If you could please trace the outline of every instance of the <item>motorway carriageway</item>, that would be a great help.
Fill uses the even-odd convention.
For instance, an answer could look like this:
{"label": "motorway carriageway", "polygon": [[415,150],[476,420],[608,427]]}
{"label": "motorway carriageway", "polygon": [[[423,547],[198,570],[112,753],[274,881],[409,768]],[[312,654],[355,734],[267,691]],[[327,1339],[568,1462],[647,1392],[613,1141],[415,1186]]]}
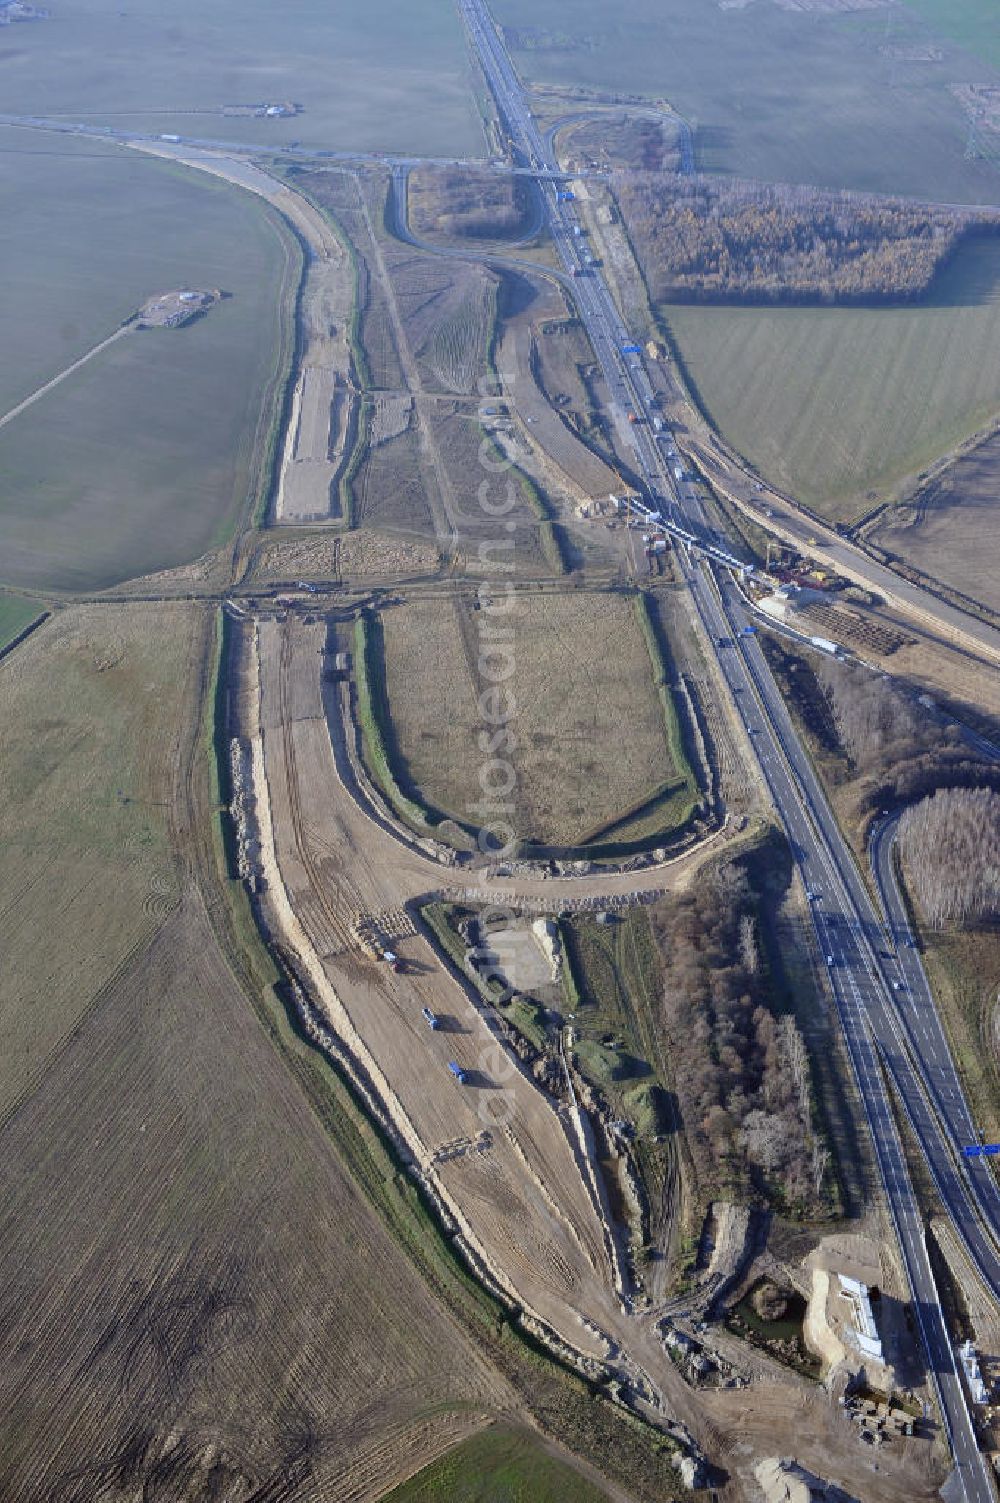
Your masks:
{"label": "motorway carriageway", "polygon": [[[718,635],[745,643],[752,662],[754,682],[797,774],[800,791],[792,787],[777,804],[797,854],[796,824],[808,810],[820,826],[830,862],[849,892],[856,932],[866,940],[864,980],[874,1000],[879,998],[885,1026],[879,1032],[895,1077],[905,1084],[913,1080],[913,1071],[902,1050],[893,990],[881,972],[874,947],[883,937],[883,927],[791,721],[757,641],[739,636],[746,621],[736,591],[725,590],[722,603],[726,619],[712,632],[702,591],[692,591],[714,647]],[[622,345],[632,342],[603,279],[591,271],[574,286],[575,298],[594,341],[619,412],[648,410],[653,390],[638,357],[623,358]],[[937,1014],[933,1009],[933,1027],[925,1016],[926,1042],[920,1033],[909,1040],[926,1086],[956,1149],[979,1140]],[[462,9],[481,54],[491,61],[486,71],[496,94],[498,83],[506,91],[500,103],[514,139],[519,132],[533,161],[544,162],[544,147],[507,54],[480,0],[462,0]],[[639,470],[663,488],[651,487],[659,504],[674,491],[676,497],[665,503],[684,528],[704,536],[709,532],[700,506],[692,495],[681,500],[648,428],[620,423],[637,457]],[[959,1172],[967,1176],[994,1238],[1000,1233],[1000,1197],[990,1168],[985,1160],[962,1161]],[[580,254],[573,243],[574,206],[557,198],[555,186],[550,183],[544,190],[557,246],[565,266],[571,270]],[[1000,1299],[1000,1267],[994,1242],[980,1232],[981,1269]],[[824,954],[831,954],[828,919],[817,906],[814,918]],[[968,1246],[968,1196],[951,1194],[952,1205],[964,1208],[957,1228]],[[937,1155],[937,1169],[945,1183],[957,1160],[946,1150]],[[907,1091],[907,1106],[918,1120],[929,1121],[918,1100]]]}
{"label": "motorway carriageway", "polygon": [[[998,1194],[987,1165],[977,1174],[954,1154],[971,1128],[971,1117],[941,1031],[914,1052],[923,1080],[919,1079],[902,1036],[894,992],[882,972],[876,949],[885,932],[773,679],[755,635],[741,636],[747,618],[730,576],[718,580],[683,555],[682,562],[698,613],[746,726],[808,891],[824,894],[811,905],[852,1064],[871,1132],[876,1159],[911,1286],[914,1304],[964,1495],[977,1503],[995,1498],[988,1464],[979,1451],[962,1380],[958,1372],[928,1256],[922,1221],[893,1115],[885,1070],[890,1074],[955,1227],[990,1287],[1000,1294],[1000,1263],[988,1228],[997,1225]],[[692,496],[681,497],[668,474],[661,451],[645,425],[628,425],[626,412],[647,413],[653,392],[640,359],[623,356],[622,346],[632,342],[603,278],[589,265],[574,285],[574,296],[618,410],[615,417],[658,506],[666,505],[680,524],[696,534],[708,531],[700,506]],[[483,0],[460,0],[460,7],[501,115],[532,166],[552,169],[519,82]],[[542,186],[555,243],[567,272],[581,265],[573,202],[557,198],[554,183]],[[969,1198],[969,1183],[987,1222],[985,1226]],[[944,1114],[944,1129],[929,1104],[928,1096]]]}

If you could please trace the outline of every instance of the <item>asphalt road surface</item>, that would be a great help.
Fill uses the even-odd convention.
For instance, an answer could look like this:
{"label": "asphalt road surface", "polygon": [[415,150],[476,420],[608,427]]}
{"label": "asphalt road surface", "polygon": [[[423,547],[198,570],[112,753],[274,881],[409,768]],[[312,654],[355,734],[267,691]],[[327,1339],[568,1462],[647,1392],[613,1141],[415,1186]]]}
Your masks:
{"label": "asphalt road surface", "polygon": [[[796,733],[755,636],[742,634],[747,621],[733,577],[715,576],[680,546],[676,551],[707,635],[744,720],[763,772],[812,901],[813,919],[871,1133],[886,1198],[895,1223],[925,1346],[964,1495],[975,1503],[995,1501],[988,1465],[979,1452],[930,1267],[921,1219],[892,1113],[890,1089],[895,1089],[949,1215],[984,1279],[1000,1298],[1000,1267],[994,1235],[1000,1225],[1000,1199],[987,1162],[961,1159],[961,1147],[978,1139],[916,949],[908,943],[908,926],[891,879],[890,836],[877,835],[873,849],[876,875],[886,896],[888,928],[878,914]],[[629,412],[644,420],[654,395],[640,355],[622,348],[633,340],[598,269],[588,263],[589,246],[561,172],[533,122],[521,85],[486,6],[479,0],[459,0],[459,8],[512,141],[523,159],[513,168],[537,178],[545,216],[612,398],[612,417],[635,458],[635,471],[645,482],[649,504],[668,521],[708,540],[713,539],[693,490],[675,479],[672,439],[667,430],[654,434],[647,421],[628,423]],[[163,139],[96,126],[0,115],[0,122],[94,135],[127,142]],[[360,155],[296,148],[293,157],[360,162]],[[246,153],[248,144],[184,138],[183,144]],[[366,159],[403,168],[417,164],[416,158],[380,156]]]}
{"label": "asphalt road surface", "polygon": [[[964,1496],[981,1503],[995,1498],[988,1465],[979,1450],[928,1258],[922,1221],[893,1116],[889,1083],[896,1090],[948,1211],[980,1272],[1000,1297],[1000,1264],[991,1231],[997,1220],[997,1192],[989,1170],[971,1172],[957,1152],[975,1130],[932,1004],[918,1016],[904,1016],[899,1006],[900,962],[884,957],[895,952],[800,741],[755,636],[743,611],[741,596],[731,576],[715,578],[680,546],[678,553],[701,620],[746,726],[811,899],[813,919],[871,1133],[883,1187],[898,1234],[917,1315]],[[622,349],[633,342],[603,278],[587,261],[586,240],[567,191],[552,179],[542,183],[551,231],[566,272],[576,275],[573,294],[612,393],[615,420],[634,453],[637,473],[645,478],[650,502],[667,518],[698,535],[708,531],[697,499],[673,476],[666,431],[654,435],[646,421],[628,423],[628,413],[645,418],[653,393],[639,354]],[[532,168],[554,169],[506,51],[483,0],[460,0],[460,9],[510,137]],[[920,960],[912,950],[907,987]]]}

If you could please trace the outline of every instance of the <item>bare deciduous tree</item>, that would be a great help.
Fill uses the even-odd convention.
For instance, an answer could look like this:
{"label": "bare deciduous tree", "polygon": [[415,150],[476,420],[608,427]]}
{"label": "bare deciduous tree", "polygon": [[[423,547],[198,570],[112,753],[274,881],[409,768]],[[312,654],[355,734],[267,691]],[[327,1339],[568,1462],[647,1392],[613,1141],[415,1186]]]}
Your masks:
{"label": "bare deciduous tree", "polygon": [[859,771],[869,771],[887,762],[914,755],[941,742],[941,729],[937,723],[929,721],[912,699],[861,668],[831,661],[822,661],[817,667],[817,676],[826,694],[841,743]]}
{"label": "bare deciduous tree", "polygon": [[633,171],[615,180],[618,198],[656,300],[854,303],[909,300],[924,293],[936,271],[969,228],[997,228],[996,215],[917,205],[905,200],[774,184]]}
{"label": "bare deciduous tree", "polygon": [[663,1015],[674,1068],[674,1081],[695,1165],[704,1182],[729,1193],[759,1192],[785,1205],[814,1210],[819,1199],[826,1160],[813,1128],[809,1053],[793,1018],[772,1013],[758,947],[755,895],[741,863],[727,863],[714,870],[695,892],[666,901],[654,915],[665,961]]}
{"label": "bare deciduous tree", "polygon": [[927,922],[936,929],[953,922],[963,925],[1000,915],[1000,795],[992,789],[941,789],[905,812],[900,822],[899,847],[907,880]]}
{"label": "bare deciduous tree", "polygon": [[739,926],[740,938],[739,950],[741,963],[749,975],[756,975],[760,966],[760,960],[756,936],[756,927],[753,917],[745,912],[741,917]]}

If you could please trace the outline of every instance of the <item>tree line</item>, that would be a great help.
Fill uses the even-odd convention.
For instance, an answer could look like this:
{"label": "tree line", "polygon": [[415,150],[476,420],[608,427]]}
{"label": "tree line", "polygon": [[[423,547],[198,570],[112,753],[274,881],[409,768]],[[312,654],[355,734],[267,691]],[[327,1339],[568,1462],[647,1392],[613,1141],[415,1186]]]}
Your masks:
{"label": "tree line", "polygon": [[886,766],[896,766],[922,753],[939,750],[949,742],[942,723],[914,699],[880,677],[856,665],[821,658],[815,671],[827,700],[840,743],[858,773],[870,773]]}
{"label": "tree line", "polygon": [[769,1004],[769,977],[761,956],[757,926],[758,901],[744,865],[731,862],[718,867],[691,891],[654,909],[653,921],[664,962],[662,1020],[673,1068],[671,1073],[701,1193],[754,1197],[787,1210],[811,1214],[822,1206],[822,1182],[829,1155],[812,1122],[810,1066],[807,1049],[793,1017],[776,1015]]}
{"label": "tree line", "polygon": [[617,196],[654,301],[840,303],[898,302],[916,299],[927,291],[936,273],[970,229],[997,231],[1000,216],[913,204],[903,200],[797,187],[634,172],[616,179]]}
{"label": "tree line", "polygon": [[1000,787],[1000,766],[985,761],[966,744],[957,726],[947,724],[927,706],[897,686],[861,667],[823,658],[813,670],[827,704],[841,750],[847,756],[849,775],[858,780],[858,809],[863,813],[889,804],[909,803],[943,787]]}
{"label": "tree line", "polygon": [[1000,793],[988,788],[960,789],[941,789],[904,812],[899,824],[899,846],[907,882],[927,922],[936,930],[950,924],[965,926],[1000,917]]}

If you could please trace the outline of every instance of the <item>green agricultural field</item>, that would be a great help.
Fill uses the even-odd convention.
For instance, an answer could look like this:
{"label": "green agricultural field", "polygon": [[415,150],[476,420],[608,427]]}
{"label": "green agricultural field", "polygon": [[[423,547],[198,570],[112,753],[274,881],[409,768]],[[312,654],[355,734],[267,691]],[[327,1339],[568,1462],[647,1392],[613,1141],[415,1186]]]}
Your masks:
{"label": "green agricultural field", "polygon": [[[393,0],[299,0],[292,8],[258,0],[225,0],[208,8],[197,0],[179,0],[165,7],[157,0],[77,0],[54,8],[50,22],[5,28],[0,43],[6,112],[110,124],[119,128],[280,145],[293,141],[336,149],[406,149],[431,155],[483,153],[483,137],[475,107],[465,47],[455,8],[441,0],[410,0],[404,7]],[[295,101],[305,109],[298,118],[264,120],[223,117],[223,106]]]}
{"label": "green agricultural field", "polygon": [[202,647],[203,624],[196,607],[180,605],[82,607],[60,612],[0,662],[0,691],[5,709],[0,725],[0,779],[6,794],[0,806],[0,842],[6,855],[0,870],[0,899],[5,941],[5,976],[0,1018],[0,1118],[39,1072],[136,943],[149,938],[179,898],[168,842],[166,813],[179,751],[191,734],[193,664]]}
{"label": "green agricultural field", "polygon": [[259,200],[204,175],[117,149],[53,149],[54,138],[10,130],[0,133],[0,267],[6,288],[0,330],[5,357],[0,375],[0,417],[102,341],[151,294],[187,284],[220,288],[231,295],[185,329],[131,331],[0,429],[0,577],[13,584],[73,589],[99,588],[133,575],[188,561],[224,539],[254,494],[290,346],[291,296],[298,276],[299,252],[281,220]]}
{"label": "green agricultural field", "polygon": [[[695,127],[699,164],[706,170],[771,180],[782,180],[963,201],[994,202],[997,192],[995,170],[985,163],[964,161],[966,119],[950,85],[997,78],[984,64],[949,51],[936,63],[890,61],[884,54],[886,18],[884,9],[838,14],[809,13],[809,0],[794,10],[763,0],[726,8],[711,0],[628,0],[610,7],[602,0],[574,0],[571,18],[564,0],[497,0],[495,14],[508,27],[521,29],[512,51],[518,68],[531,81],[623,91],[667,98]],[[896,7],[891,42],[900,50],[929,38],[925,21]],[[991,0],[977,0],[983,11]]]}
{"label": "green agricultural field", "polygon": [[0,650],[43,613],[42,603],[0,592]]}
{"label": "green agricultural field", "polygon": [[661,311],[705,410],[729,442],[752,461],[767,478],[833,520],[852,520],[904,480],[969,436],[1000,411],[1000,240],[978,240],[964,248],[937,281],[932,297],[918,306],[889,308],[791,309],[667,307]]}
{"label": "green agricultural field", "polygon": [[386,1496],[384,1503],[560,1503],[571,1496],[578,1503],[605,1503],[607,1496],[528,1433],[493,1427],[469,1439]]}

